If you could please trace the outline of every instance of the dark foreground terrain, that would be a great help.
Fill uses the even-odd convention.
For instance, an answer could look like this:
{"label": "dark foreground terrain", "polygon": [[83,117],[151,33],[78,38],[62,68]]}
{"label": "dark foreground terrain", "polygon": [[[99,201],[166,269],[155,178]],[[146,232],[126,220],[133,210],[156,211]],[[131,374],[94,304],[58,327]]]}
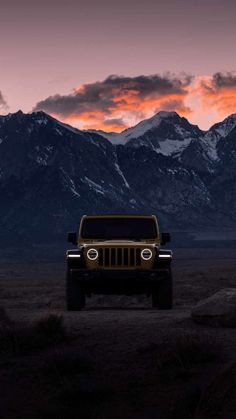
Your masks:
{"label": "dark foreground terrain", "polygon": [[40,262],[11,264],[3,260],[0,267],[0,417],[5,419],[50,417],[59,419],[74,418],[118,419],[122,418],[141,419],[196,418],[196,409],[206,389],[216,374],[235,358],[236,333],[234,329],[208,327],[195,324],[190,317],[190,309],[196,302],[222,288],[235,286],[236,272],[236,249],[178,249],[173,267],[175,282],[175,305],[173,311],[157,311],[151,308],[151,300],[145,297],[93,297],[89,299],[85,310],[78,313],[66,313],[64,306],[64,261],[58,263]]}

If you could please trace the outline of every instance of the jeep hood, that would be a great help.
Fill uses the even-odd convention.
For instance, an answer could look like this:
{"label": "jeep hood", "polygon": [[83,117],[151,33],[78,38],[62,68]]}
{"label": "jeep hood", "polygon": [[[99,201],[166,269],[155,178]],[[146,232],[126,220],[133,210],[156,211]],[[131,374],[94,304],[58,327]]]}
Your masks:
{"label": "jeep hood", "polygon": [[157,240],[131,240],[103,240],[99,241],[99,240],[94,241],[90,241],[85,243],[80,243],[83,244],[86,248],[87,246],[100,247],[125,246],[129,247],[130,246],[140,247],[147,246],[154,246],[158,245],[158,244]]}

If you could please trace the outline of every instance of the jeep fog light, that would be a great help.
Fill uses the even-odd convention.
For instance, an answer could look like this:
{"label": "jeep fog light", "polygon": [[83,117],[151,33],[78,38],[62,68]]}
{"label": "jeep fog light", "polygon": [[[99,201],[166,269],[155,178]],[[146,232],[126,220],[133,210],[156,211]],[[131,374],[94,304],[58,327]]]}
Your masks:
{"label": "jeep fog light", "polygon": [[89,249],[87,253],[87,257],[91,260],[92,260],[92,261],[97,259],[98,257],[98,251],[96,249],[92,248],[93,249]]}
{"label": "jeep fog light", "polygon": [[152,251],[149,249],[144,249],[141,251],[141,255],[142,259],[146,260],[146,261],[151,259],[152,257]]}

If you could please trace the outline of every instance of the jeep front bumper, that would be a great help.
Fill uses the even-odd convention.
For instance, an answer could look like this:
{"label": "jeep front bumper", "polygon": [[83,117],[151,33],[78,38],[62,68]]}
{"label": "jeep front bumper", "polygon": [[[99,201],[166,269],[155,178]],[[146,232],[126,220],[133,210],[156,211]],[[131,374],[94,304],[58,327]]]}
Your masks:
{"label": "jeep front bumper", "polygon": [[170,271],[167,267],[162,269],[151,270],[131,269],[124,270],[102,269],[93,270],[81,269],[70,269],[70,272],[73,279],[79,281],[85,292],[97,293],[131,294],[152,292],[158,284],[159,281],[165,279]]}

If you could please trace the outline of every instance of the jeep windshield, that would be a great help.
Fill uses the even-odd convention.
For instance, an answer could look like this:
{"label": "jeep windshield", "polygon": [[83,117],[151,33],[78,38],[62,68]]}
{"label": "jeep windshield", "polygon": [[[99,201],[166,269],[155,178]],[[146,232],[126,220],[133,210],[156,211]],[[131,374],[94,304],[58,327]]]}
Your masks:
{"label": "jeep windshield", "polygon": [[143,239],[155,239],[157,236],[157,231],[156,224],[154,220],[150,218],[107,218],[89,218],[84,220],[82,226],[81,236],[85,239],[103,239],[105,240],[122,239],[138,240]]}

